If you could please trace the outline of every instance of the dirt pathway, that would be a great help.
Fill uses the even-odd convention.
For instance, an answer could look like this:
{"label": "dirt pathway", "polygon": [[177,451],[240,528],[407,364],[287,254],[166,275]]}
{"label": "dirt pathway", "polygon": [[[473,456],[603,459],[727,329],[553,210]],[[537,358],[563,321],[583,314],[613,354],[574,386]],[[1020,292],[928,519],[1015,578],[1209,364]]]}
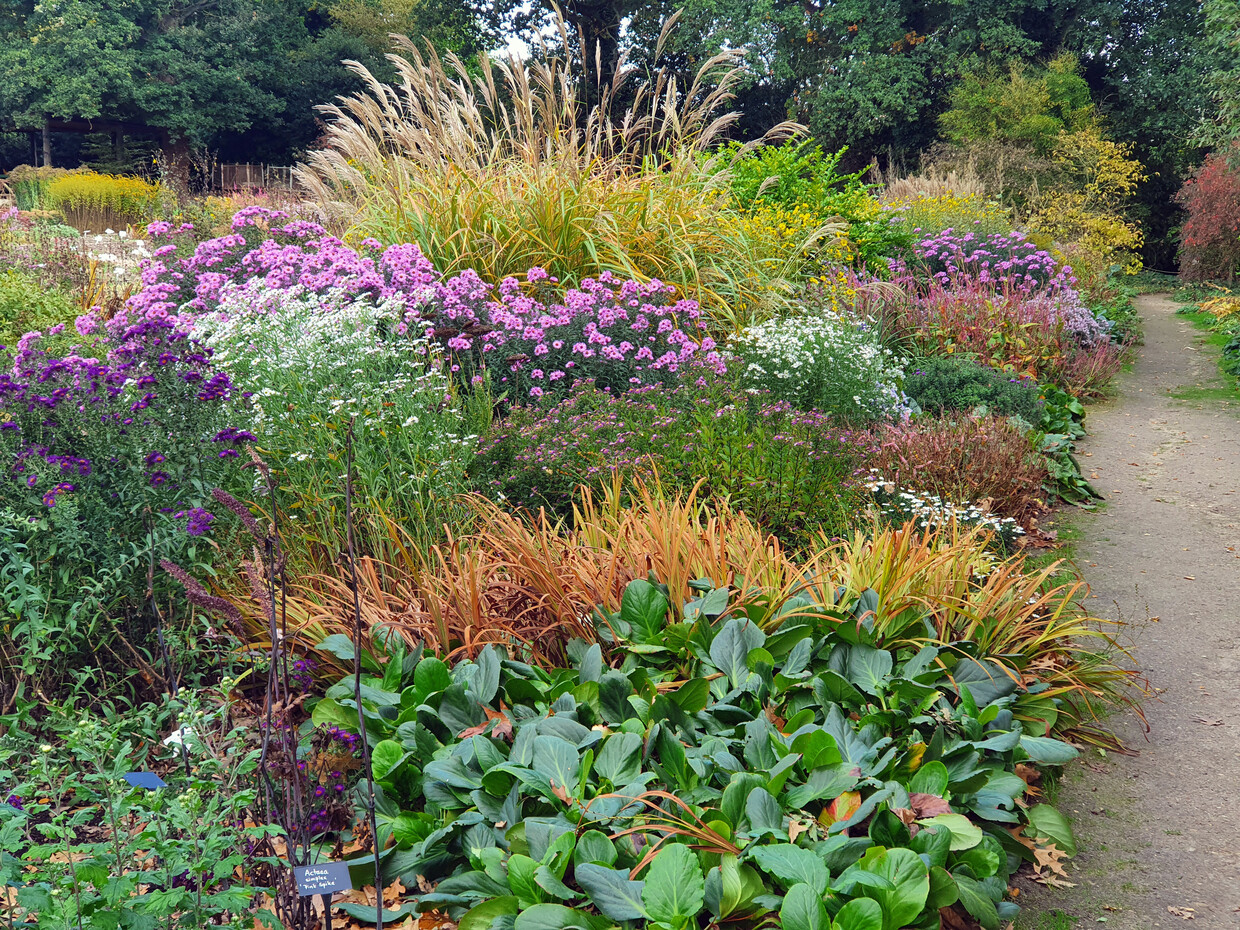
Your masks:
{"label": "dirt pathway", "polygon": [[1146,336],[1133,371],[1122,376],[1114,400],[1090,409],[1081,464],[1108,502],[1100,512],[1067,519],[1081,535],[1076,552],[1099,616],[1131,621],[1122,636],[1158,694],[1145,707],[1151,730],[1147,740],[1134,714],[1118,716],[1111,723],[1139,756],[1127,757],[1089,752],[1067,769],[1057,803],[1072,820],[1080,851],[1069,871],[1075,889],[1030,891],[1020,926],[1047,930],[1091,926],[1140,930],[1156,927],[1232,930],[1240,928],[1240,616],[1240,405],[1218,400],[1217,354],[1163,295],[1138,299]]}

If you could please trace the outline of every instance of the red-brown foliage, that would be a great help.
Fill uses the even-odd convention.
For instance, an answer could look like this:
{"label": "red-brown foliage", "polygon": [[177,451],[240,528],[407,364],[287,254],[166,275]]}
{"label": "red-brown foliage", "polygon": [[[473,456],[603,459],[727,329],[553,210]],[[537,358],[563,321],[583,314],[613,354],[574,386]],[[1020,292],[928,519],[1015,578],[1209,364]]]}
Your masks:
{"label": "red-brown foliage", "polygon": [[929,493],[959,503],[966,501],[985,506],[995,515],[1014,518],[1029,530],[1035,517],[1045,510],[1042,485],[1047,473],[1046,462],[1034,449],[1027,435],[999,416],[973,417],[961,415],[889,427],[874,434],[878,448],[873,464],[885,479],[905,489]]}
{"label": "red-brown foliage", "polygon": [[1175,200],[1188,211],[1188,216],[1181,229],[1181,276],[1194,281],[1224,278],[1231,284],[1240,266],[1240,171],[1230,165],[1225,155],[1217,153],[1208,156],[1199,171],[1186,182]]}

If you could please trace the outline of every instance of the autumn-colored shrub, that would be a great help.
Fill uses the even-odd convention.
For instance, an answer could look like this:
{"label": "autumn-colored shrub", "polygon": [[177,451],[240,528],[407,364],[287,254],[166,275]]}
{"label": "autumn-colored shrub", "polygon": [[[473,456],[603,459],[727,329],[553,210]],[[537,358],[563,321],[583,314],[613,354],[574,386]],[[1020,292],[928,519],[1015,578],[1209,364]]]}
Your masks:
{"label": "autumn-colored shrub", "polygon": [[884,478],[898,486],[914,488],[954,501],[987,502],[991,513],[1014,518],[1028,529],[1044,508],[1042,485],[1046,477],[1046,463],[1034,448],[1028,434],[999,416],[972,417],[964,415],[919,421],[875,431],[874,466]]}
{"label": "autumn-colored shrub", "polygon": [[1089,312],[1072,294],[1024,293],[1011,287],[992,287],[978,280],[959,276],[944,283],[934,279],[919,289],[910,284],[903,293],[890,291],[863,301],[866,311],[880,316],[886,332],[903,341],[922,356],[966,354],[996,368],[1032,377],[1041,383],[1056,383],[1078,396],[1098,395],[1121,367],[1123,347],[1098,334],[1100,323],[1087,330]]}
{"label": "autumn-colored shrub", "polygon": [[1187,210],[1188,216],[1181,228],[1181,276],[1194,281],[1223,278],[1232,283],[1240,266],[1240,171],[1230,165],[1225,154],[1215,153],[1208,156],[1196,174],[1186,181],[1176,198],[1177,202]]}

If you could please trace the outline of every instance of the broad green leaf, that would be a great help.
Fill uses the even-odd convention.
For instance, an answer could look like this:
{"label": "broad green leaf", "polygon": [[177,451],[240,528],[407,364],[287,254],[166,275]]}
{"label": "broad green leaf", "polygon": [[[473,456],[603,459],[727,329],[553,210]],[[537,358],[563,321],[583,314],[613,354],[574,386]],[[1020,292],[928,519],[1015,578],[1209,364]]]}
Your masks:
{"label": "broad green leaf", "polygon": [[627,868],[617,870],[590,863],[586,863],[576,867],[574,874],[577,882],[589,895],[594,906],[605,915],[615,920],[639,920],[646,916],[642,895],[645,882],[629,880]]}
{"label": "broad green leaf", "polygon": [[543,890],[553,897],[563,900],[570,900],[577,896],[576,892],[564,884],[559,876],[546,865],[540,865],[535,872],[535,882]]}
{"label": "broad green leaf", "polygon": [[748,661],[749,652],[764,645],[765,635],[754,623],[746,618],[734,617],[726,623],[711,643],[709,652],[712,663],[727,676],[730,685],[734,688],[743,688],[759,677],[749,670]]}
{"label": "broad green leaf", "polygon": [[681,709],[690,714],[698,713],[706,708],[709,697],[709,684],[704,678],[697,678],[688,681],[678,689],[670,693],[670,697]]}
{"label": "broad green leaf", "polygon": [[951,847],[952,852],[971,848],[979,843],[982,838],[982,830],[964,815],[955,813],[948,813],[917,821],[924,826],[940,825],[952,833]]}
{"label": "broad green leaf", "polygon": [[764,894],[767,890],[760,875],[748,865],[741,865],[735,854],[722,854],[719,866],[708,871],[705,883],[705,900],[707,908],[717,919],[724,919],[740,911],[749,911],[757,897]]}
{"label": "broad green leaf", "polygon": [[958,889],[959,901],[970,915],[974,917],[985,930],[996,930],[999,925],[999,919],[994,902],[979,882],[962,875],[955,875],[954,878]]}
{"label": "broad green leaf", "polygon": [[490,644],[482,650],[475,661],[477,673],[472,683],[475,698],[482,704],[489,704],[495,696],[498,691],[503,654],[499,647]]}
{"label": "broad green leaf", "polygon": [[605,721],[613,725],[618,725],[636,715],[628,699],[633,695],[633,688],[626,675],[614,670],[609,670],[603,673],[599,683],[599,700]]}
{"label": "broad green leaf", "polygon": [[836,703],[850,707],[859,707],[867,703],[864,695],[849,681],[837,672],[828,668],[815,678],[813,685],[815,697],[820,704]]}
{"label": "broad green leaf", "polygon": [[329,698],[324,698],[315,705],[310,718],[316,727],[330,725],[356,732],[359,724],[357,711],[342,706],[336,700]]}
{"label": "broad green leaf", "polygon": [[521,908],[525,909],[543,901],[546,897],[534,878],[540,864],[526,855],[513,854],[509,858],[507,865],[509,887],[518,900]]}
{"label": "broad green leaf", "polygon": [[581,682],[599,682],[603,669],[601,646],[595,643],[588,648],[583,656],[579,666],[579,678]]}
{"label": "broad green leaf", "polygon": [[589,914],[583,911],[556,904],[539,904],[521,911],[516,918],[514,930],[606,930],[614,925],[613,921],[603,917]]}
{"label": "broad green leaf", "polygon": [[592,863],[610,866],[615,863],[617,856],[617,851],[613,842],[608,836],[597,830],[590,830],[583,833],[575,846],[573,859],[575,866],[579,867],[587,863]]}
{"label": "broad green leaf", "polygon": [[907,848],[885,849],[874,848],[868,851],[858,864],[859,868],[889,882],[891,887],[866,887],[863,892],[865,896],[874,898],[882,906],[885,930],[899,930],[915,920],[924,908],[929,892],[929,869],[919,855]]}
{"label": "broad green leaf", "polygon": [[746,815],[749,821],[751,834],[756,835],[770,834],[779,837],[788,837],[783,825],[783,813],[778,801],[763,787],[753,788],[746,800]]}
{"label": "broad green leaf", "polygon": [[394,770],[412,754],[406,751],[400,743],[392,740],[382,740],[371,750],[373,776],[378,780],[384,780],[395,774]]}
{"label": "broad green leaf", "polygon": [[780,911],[780,923],[783,930],[830,930],[830,921],[821,894],[807,884],[801,883],[793,886],[784,898]]}
{"label": "broad green leaf", "polygon": [[704,878],[696,856],[690,848],[682,844],[674,843],[663,848],[654,858],[647,872],[642,893],[642,899],[650,919],[675,926],[695,918],[704,905]]}
{"label": "broad green leaf", "polygon": [[594,762],[594,771],[613,785],[618,786],[628,784],[641,773],[641,756],[643,741],[640,735],[627,732],[617,732],[606,738]]}
{"label": "broad green leaf", "polygon": [[1071,761],[1079,754],[1077,750],[1065,742],[1049,737],[1041,737],[1021,735],[1019,742],[1031,761],[1041,764],[1048,764],[1061,765]]}
{"label": "broad green leaf", "polygon": [[945,867],[949,856],[952,841],[954,836],[948,828],[942,825],[930,825],[918,831],[909,844],[911,849],[923,856],[931,867]]}
{"label": "broad green leaf", "polygon": [[928,794],[943,798],[947,796],[949,776],[946,766],[942,762],[932,761],[922,765],[913,775],[906,788],[910,794],[917,793]]}
{"label": "broad green leaf", "polygon": [[765,871],[772,874],[786,889],[799,882],[805,882],[820,895],[824,894],[830,881],[830,873],[820,857],[808,850],[789,843],[780,843],[772,845],[758,846],[750,850],[749,856]]}
{"label": "broad green leaf", "polygon": [[489,930],[496,918],[505,915],[511,915],[515,916],[518,912],[518,902],[516,896],[500,896],[477,904],[462,916],[459,922],[458,930]]}
{"label": "broad green leaf", "polygon": [[857,898],[845,904],[837,914],[832,925],[833,930],[883,930],[883,911],[878,902],[871,898]]}
{"label": "broad green leaf", "polygon": [[338,633],[329,636],[315,646],[316,651],[326,652],[346,662],[352,662],[355,655],[354,643],[351,637]]}
{"label": "broad green leaf", "polygon": [[[376,924],[376,905],[366,905],[354,902],[340,902],[333,905],[333,909],[342,911],[360,922],[364,924]],[[389,910],[385,908],[382,913],[384,924],[394,924],[416,913],[417,901],[408,901],[397,908]]]}
{"label": "broad green leaf", "polygon": [[665,596],[646,579],[637,579],[628,584],[622,596],[620,615],[620,619],[631,627],[633,640],[639,643],[655,644],[666,625],[669,605]]}
{"label": "broad green leaf", "polygon": [[450,672],[447,665],[437,657],[429,656],[420,660],[414,671],[414,687],[422,703],[431,695],[443,691],[451,685],[452,681]]}
{"label": "broad green leaf", "polygon": [[854,645],[849,650],[847,675],[848,679],[863,691],[874,696],[885,688],[893,667],[893,659],[891,653],[886,650],[864,645]]}
{"label": "broad green leaf", "polygon": [[1039,804],[1029,809],[1026,813],[1029,825],[1025,832],[1038,838],[1051,840],[1059,848],[1071,856],[1076,855],[1077,849],[1070,825],[1060,812],[1052,806],[1045,804]]}
{"label": "broad green leaf", "polygon": [[575,791],[579,773],[580,759],[577,749],[570,743],[556,736],[539,735],[535,739],[534,744],[532,768],[549,779],[554,787],[562,788],[571,793]]}
{"label": "broad green leaf", "polygon": [[958,900],[959,894],[955,879],[943,868],[937,865],[930,868],[930,892],[927,904],[929,908],[936,910],[950,906]]}

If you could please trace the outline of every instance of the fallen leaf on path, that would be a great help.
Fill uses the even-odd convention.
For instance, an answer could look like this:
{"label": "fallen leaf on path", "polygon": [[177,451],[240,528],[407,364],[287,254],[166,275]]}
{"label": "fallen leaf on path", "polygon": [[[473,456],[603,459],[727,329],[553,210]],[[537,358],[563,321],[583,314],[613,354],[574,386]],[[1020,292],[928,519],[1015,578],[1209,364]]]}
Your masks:
{"label": "fallen leaf on path", "polygon": [[1194,715],[1192,719],[1200,724],[1208,726],[1220,726],[1224,725],[1222,719],[1214,718],[1210,718]]}
{"label": "fallen leaf on path", "polygon": [[1195,919],[1195,912],[1193,908],[1188,907],[1168,906],[1167,911],[1171,914],[1185,920],[1190,920]]}
{"label": "fallen leaf on path", "polygon": [[1183,576],[1185,580],[1195,580],[1195,576]]}

